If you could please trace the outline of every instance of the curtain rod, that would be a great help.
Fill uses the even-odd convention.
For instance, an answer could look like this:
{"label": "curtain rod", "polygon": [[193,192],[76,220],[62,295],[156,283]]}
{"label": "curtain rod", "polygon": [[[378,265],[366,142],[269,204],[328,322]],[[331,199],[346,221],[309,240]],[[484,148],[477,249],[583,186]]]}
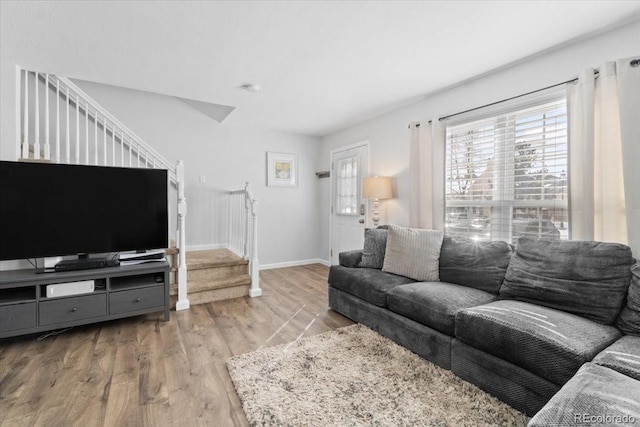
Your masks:
{"label": "curtain rod", "polygon": [[[440,121],[456,116],[491,106],[512,100],[539,92],[559,86],[571,83],[578,81],[578,77],[572,79],[558,83],[539,89],[494,102],[477,107],[466,110],[445,116],[438,119]],[[594,74],[598,74],[598,70],[594,70]],[[420,127],[420,123],[416,123],[416,127]],[[427,122],[432,124],[432,119]]]}
{"label": "curtain rod", "polygon": [[556,87],[571,83],[578,81],[577,76],[576,78],[555,84],[539,89],[522,94],[480,106],[445,116],[439,118],[439,121],[445,120],[449,118],[477,110],[495,105],[513,100],[522,97],[530,95],[550,89]]}
{"label": "curtain rod", "polygon": [[[559,86],[575,82],[580,79],[577,77],[572,79],[529,92],[484,105],[459,112],[442,117],[438,119],[440,121],[463,114],[505,102],[539,92]],[[640,66],[640,58],[635,58],[628,63],[633,67],[637,67]],[[599,69],[594,69],[595,78],[598,78],[599,73]],[[416,123],[416,127],[420,127],[420,123]],[[432,119],[427,122],[432,124]],[[409,124],[409,128],[412,126]]]}

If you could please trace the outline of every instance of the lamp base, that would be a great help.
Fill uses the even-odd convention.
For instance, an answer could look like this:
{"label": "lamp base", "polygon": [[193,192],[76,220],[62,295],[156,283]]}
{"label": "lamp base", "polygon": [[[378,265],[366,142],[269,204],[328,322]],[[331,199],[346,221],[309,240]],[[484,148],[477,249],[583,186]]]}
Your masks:
{"label": "lamp base", "polygon": [[380,218],[378,210],[380,204],[379,199],[374,199],[373,206],[373,212],[372,219],[374,227],[377,228],[380,220]]}

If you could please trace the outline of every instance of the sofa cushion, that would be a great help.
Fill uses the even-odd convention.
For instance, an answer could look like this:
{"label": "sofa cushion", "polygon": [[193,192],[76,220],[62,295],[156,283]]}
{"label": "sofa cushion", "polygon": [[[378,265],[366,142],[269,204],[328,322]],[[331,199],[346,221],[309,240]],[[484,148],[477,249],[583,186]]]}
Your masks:
{"label": "sofa cushion", "polygon": [[568,426],[590,426],[635,425],[640,418],[640,402],[636,396],[640,396],[640,382],[632,379],[610,369],[591,363],[586,363],[570,381],[566,383],[530,421],[527,427]]}
{"label": "sofa cushion", "polygon": [[631,278],[630,267],[633,262],[630,247],[621,244],[586,241],[571,241],[535,240],[520,237],[515,252],[510,261],[500,293],[501,298],[530,302],[579,315],[604,324],[613,324],[622,306]]}
{"label": "sofa cushion", "polygon": [[640,381],[640,337],[630,335],[626,335],[621,338],[605,349],[594,358],[593,362],[599,365],[607,367]]}
{"label": "sofa cushion", "polygon": [[364,236],[364,245],[362,259],[359,266],[366,268],[373,268],[382,269],[384,261],[388,230],[384,229],[365,229]]}
{"label": "sofa cushion", "polygon": [[360,268],[351,268],[335,265],[330,268],[328,281],[329,285],[350,294],[358,297],[372,304],[382,307],[387,307],[387,291],[392,288],[401,285],[415,282],[412,279],[402,276],[386,273],[378,269]]}
{"label": "sofa cushion", "polygon": [[456,315],[455,336],[465,343],[526,369],[535,374],[556,384],[561,385],[568,381],[581,365],[592,360],[595,355],[619,338],[621,334],[619,330],[612,326],[603,325],[575,315],[546,307],[518,301],[499,300],[485,305],[460,310]]}
{"label": "sofa cushion", "polygon": [[441,281],[472,287],[497,294],[503,281],[512,253],[512,247],[505,241],[476,241],[469,239],[445,237],[443,241],[440,254],[439,275]]}
{"label": "sofa cushion", "polygon": [[460,309],[484,304],[497,300],[497,295],[460,285],[443,282],[419,282],[392,288],[387,294],[387,304],[390,310],[396,313],[451,336],[455,334],[455,315]]}
{"label": "sofa cushion", "polygon": [[626,305],[621,312],[615,324],[625,333],[640,336],[640,262],[636,262],[631,269],[632,277],[628,292]]}
{"label": "sofa cushion", "polygon": [[386,251],[384,260],[383,271],[408,277],[420,281],[439,281],[439,258],[443,237],[443,232],[438,230],[428,230],[402,227],[391,225],[388,232]]}

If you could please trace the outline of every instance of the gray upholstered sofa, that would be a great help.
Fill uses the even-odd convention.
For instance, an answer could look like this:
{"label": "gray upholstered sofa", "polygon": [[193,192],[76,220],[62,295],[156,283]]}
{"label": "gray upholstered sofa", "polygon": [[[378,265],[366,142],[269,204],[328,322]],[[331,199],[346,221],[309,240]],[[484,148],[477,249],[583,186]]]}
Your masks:
{"label": "gray upholstered sofa", "polygon": [[[630,249],[624,245],[609,243],[520,239],[515,247],[505,242],[481,242],[445,237],[441,239],[436,280],[424,281],[389,272],[395,269],[388,265],[389,251],[394,250],[395,259],[407,263],[408,252],[397,254],[396,226],[388,230],[365,230],[365,250],[340,253],[340,264],[330,267],[328,295],[330,307],[355,321],[366,325],[425,358],[453,372],[530,416],[539,414],[531,420],[531,425],[547,425],[562,421],[559,425],[584,424],[576,415],[625,415],[640,419],[640,264],[635,264]],[[603,405],[593,412],[593,399]]]}

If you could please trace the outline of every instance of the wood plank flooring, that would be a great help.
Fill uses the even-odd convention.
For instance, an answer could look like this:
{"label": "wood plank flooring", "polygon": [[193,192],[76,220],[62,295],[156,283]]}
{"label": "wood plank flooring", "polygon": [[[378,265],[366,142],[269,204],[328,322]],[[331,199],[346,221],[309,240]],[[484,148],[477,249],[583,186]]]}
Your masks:
{"label": "wood plank flooring", "polygon": [[188,311],[172,312],[170,322],[163,322],[161,313],[74,328],[64,333],[39,340],[34,335],[0,340],[0,426],[7,426],[217,426],[246,426],[247,422],[224,363],[229,357],[261,348],[290,342],[294,340],[352,324],[350,320],[327,308],[327,266],[312,265],[264,271],[260,273],[263,296],[256,298],[245,297],[193,306]]}

